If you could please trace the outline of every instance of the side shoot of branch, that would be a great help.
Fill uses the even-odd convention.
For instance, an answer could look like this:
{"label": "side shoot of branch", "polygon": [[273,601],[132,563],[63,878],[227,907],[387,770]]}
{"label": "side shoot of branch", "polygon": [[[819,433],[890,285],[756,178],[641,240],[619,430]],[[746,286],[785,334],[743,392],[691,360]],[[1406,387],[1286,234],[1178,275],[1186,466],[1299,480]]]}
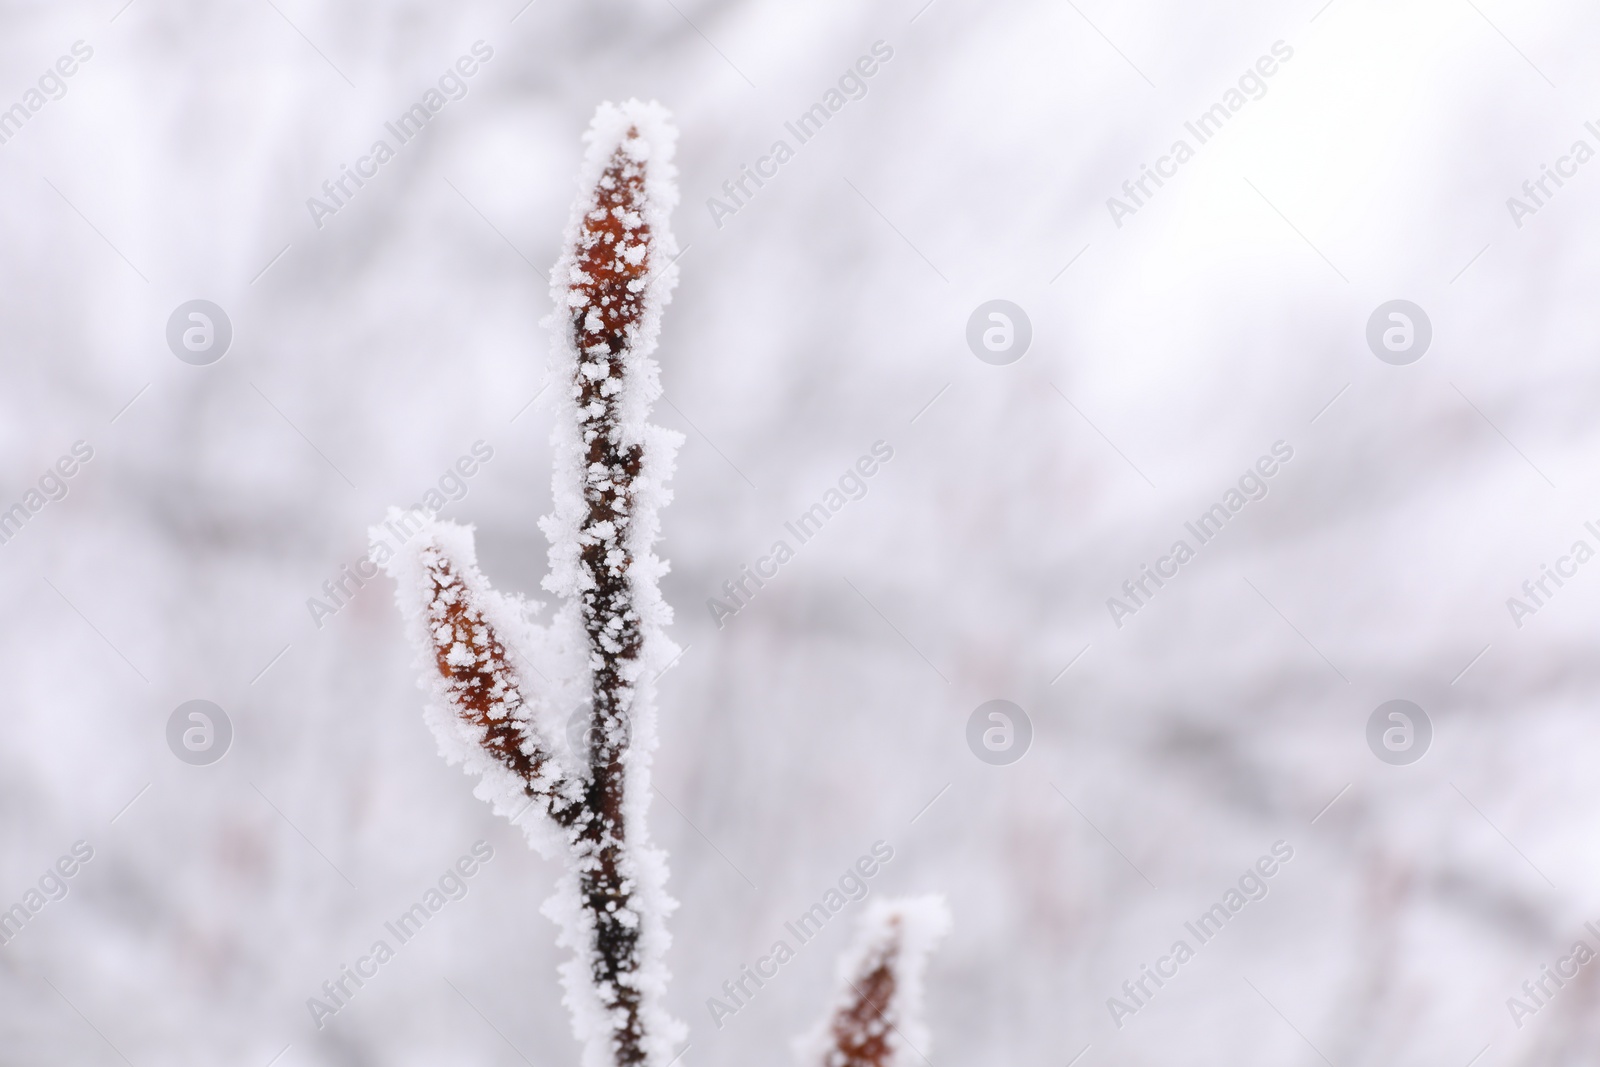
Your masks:
{"label": "side shoot of branch", "polygon": [[923,979],[929,954],[949,929],[950,915],[941,896],[879,900],[870,905],[860,921],[855,942],[840,960],[835,1005],[815,1030],[796,1044],[802,1067],[926,1067],[930,1045],[923,1007]]}

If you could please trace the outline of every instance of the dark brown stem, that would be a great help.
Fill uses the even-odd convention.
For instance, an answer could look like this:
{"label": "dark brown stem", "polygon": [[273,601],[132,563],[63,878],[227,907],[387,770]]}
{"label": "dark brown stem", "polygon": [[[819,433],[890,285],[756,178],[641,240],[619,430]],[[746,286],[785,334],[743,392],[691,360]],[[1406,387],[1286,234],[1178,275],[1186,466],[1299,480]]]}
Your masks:
{"label": "dark brown stem", "polygon": [[[557,433],[556,513],[544,522],[552,543],[549,588],[568,601],[550,642],[515,616],[513,606],[489,591],[471,560],[471,534],[441,529],[419,549],[423,573],[425,639],[444,684],[444,706],[467,730],[436,721],[445,753],[480,774],[499,808],[516,802],[513,784],[555,823],[570,861],[570,878],[557,891],[564,942],[576,949],[582,970],[565,972],[578,1030],[593,1057],[604,1043],[607,1067],[639,1067],[683,1032],[644,989],[667,975],[652,946],[665,946],[665,870],[639,817],[647,797],[628,795],[629,786],[648,792],[648,753],[630,754],[634,717],[649,709],[641,674],[655,650],[657,627],[669,614],[655,586],[655,508],[666,492],[654,479],[670,466],[675,437],[642,421],[655,392],[654,320],[670,291],[672,239],[665,218],[674,201],[671,120],[658,105],[630,101],[619,108],[603,104],[591,128],[585,181],[570,245],[553,274],[558,327],[557,356],[564,391]],[[554,751],[552,701],[574,681],[586,690],[588,755],[569,760]],[[527,629],[533,659],[545,654],[563,664],[577,636],[568,626],[583,630],[583,675],[539,694],[539,715],[519,642]],[[411,614],[416,573],[406,556],[397,556],[390,572],[403,579],[402,608]],[[666,285],[652,292],[657,269]]]}
{"label": "dark brown stem", "polygon": [[634,519],[634,487],[643,463],[643,443],[625,439],[621,409],[631,347],[644,311],[651,234],[644,222],[645,162],[629,154],[626,140],[604,169],[576,238],[571,330],[578,363],[573,385],[582,451],[582,494],[586,510],[579,531],[579,610],[588,645],[590,724],[589,763],[580,781],[563,774],[557,761],[541,749],[504,642],[468,594],[468,583],[442,551],[430,549],[424,558],[430,579],[429,624],[435,658],[460,718],[482,729],[480,744],[524,784],[524,790],[566,833],[578,874],[580,900],[594,931],[592,976],[603,1005],[613,1013],[612,1049],[617,1067],[635,1067],[646,1061],[638,975],[641,965],[634,878],[626,860],[625,779],[623,760],[631,735],[628,719],[636,693],[625,668],[642,652],[643,632],[630,570],[633,561],[628,545]]}
{"label": "dark brown stem", "polygon": [[643,308],[648,256],[626,256],[624,249],[648,247],[650,232],[640,219],[644,198],[644,164],[619,149],[598,182],[595,205],[584,217],[577,248],[576,290],[585,298],[574,305],[571,322],[579,369],[574,380],[585,464],[583,491],[587,512],[580,535],[579,567],[589,581],[581,597],[581,616],[589,644],[592,675],[589,779],[583,803],[591,816],[577,833],[581,895],[594,923],[596,946],[593,978],[608,1008],[621,1008],[623,1020],[613,1033],[617,1064],[628,1067],[645,1061],[639,991],[633,979],[639,968],[638,922],[632,906],[632,885],[622,862],[625,839],[623,755],[630,735],[627,719],[635,692],[620,669],[641,652],[642,636],[629,570],[632,558],[626,547],[632,525],[633,485],[641,470],[642,445],[622,439],[619,406],[626,375],[625,357]]}
{"label": "dark brown stem", "polygon": [[557,762],[539,747],[526,720],[531,710],[521,691],[503,641],[478,607],[472,604],[462,577],[443,553],[430,548],[423,557],[431,584],[428,615],[433,649],[438,670],[447,683],[458,714],[464,720],[483,729],[482,745],[524,783],[524,793],[559,825],[570,828],[583,814],[576,787],[561,774]]}
{"label": "dark brown stem", "polygon": [[880,956],[871,962],[866,972],[853,978],[850,983],[855,996],[835,1014],[831,1027],[829,1054],[826,1061],[828,1067],[887,1067],[893,1050],[889,1043],[889,1036],[893,1029],[886,1016],[896,994],[895,967],[898,945],[892,941]]}

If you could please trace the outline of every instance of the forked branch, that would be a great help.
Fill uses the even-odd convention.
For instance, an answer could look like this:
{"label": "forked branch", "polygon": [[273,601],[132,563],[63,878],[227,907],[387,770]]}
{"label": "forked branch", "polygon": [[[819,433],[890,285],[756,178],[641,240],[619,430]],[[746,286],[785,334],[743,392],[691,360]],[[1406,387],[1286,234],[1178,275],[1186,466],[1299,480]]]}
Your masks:
{"label": "forked branch", "polygon": [[[374,534],[374,555],[397,581],[397,601],[411,628],[430,701],[427,716],[447,759],[480,777],[475,792],[508,817],[537,809],[523,825],[536,848],[564,856],[567,866],[543,912],[558,924],[558,943],[574,952],[562,968],[565,996],[587,1067],[670,1067],[686,1029],[664,1011],[666,917],[676,905],[665,893],[666,859],[649,841],[650,756],[656,743],[653,680],[678,653],[663,629],[672,617],[657,585],[668,566],[653,553],[679,435],[649,424],[648,411],[661,392],[653,354],[661,313],[676,279],[676,249],[667,220],[675,201],[674,131],[659,105],[601,105],[588,133],[579,194],[551,280],[555,380],[553,513],[540,522],[550,542],[550,572],[542,584],[563,603],[547,628],[532,622],[530,606],[492,590],[478,569],[471,528],[395,511]],[[928,1044],[921,1016],[921,981],[927,955],[949,922],[941,900],[926,898],[875,902],[865,913],[857,944],[843,962],[838,1001],[805,1048],[806,1067],[912,1067]],[[587,751],[564,748],[565,713],[587,708]],[[404,533],[396,550],[386,534]]]}
{"label": "forked branch", "polygon": [[[675,905],[665,893],[666,859],[650,845],[645,817],[650,793],[649,757],[656,741],[651,681],[677,652],[663,630],[671,617],[656,584],[666,565],[653,554],[678,435],[648,424],[648,412],[660,391],[652,351],[676,273],[668,215],[676,200],[672,155],[675,133],[659,105],[601,105],[588,132],[577,200],[552,280],[553,372],[556,378],[554,513],[540,522],[552,545],[545,587],[564,601],[548,630],[532,624],[523,605],[491,590],[476,568],[470,530],[430,520],[386,565],[397,580],[397,597],[425,657],[424,686],[436,696],[429,715],[446,757],[481,775],[478,791],[505,815],[534,805],[545,818],[526,825],[536,846],[565,854],[567,870],[543,911],[558,923],[559,942],[575,954],[561,970],[586,1067],[665,1067],[685,1031],[664,1012],[666,916]],[[588,708],[587,752],[564,751],[561,709]]]}

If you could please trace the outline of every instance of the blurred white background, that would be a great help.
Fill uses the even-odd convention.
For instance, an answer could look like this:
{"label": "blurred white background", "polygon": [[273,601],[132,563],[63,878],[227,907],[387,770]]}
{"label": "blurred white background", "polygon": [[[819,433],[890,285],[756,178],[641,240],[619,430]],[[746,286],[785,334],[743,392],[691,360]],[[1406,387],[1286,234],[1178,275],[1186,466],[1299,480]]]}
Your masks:
{"label": "blurred white background", "polygon": [[[1103,1064],[1545,1064],[1593,1062],[1600,1037],[1593,966],[1517,1027],[1505,1003],[1600,921],[1595,641],[1600,565],[1585,567],[1518,628],[1505,604],[1596,521],[1600,162],[1583,167],[1518,228],[1505,203],[1600,121],[1599,13],[1562,0],[1246,0],[1223,11],[1173,2],[620,3],[109,0],[0,6],[0,109],[17,102],[80,40],[93,54],[0,148],[0,509],[12,505],[80,439],[94,456],[0,551],[3,588],[0,909],[17,902],[80,839],[94,857],[0,952],[0,1062],[24,1064],[571,1064],[577,1057],[555,979],[554,927],[537,912],[554,875],[436,754],[386,578],[317,628],[305,602],[364,551],[366,526],[419,496],[480,438],[495,452],[445,516],[478,524],[482,565],[498,588],[538,593],[550,476],[542,319],[585,126],[599,99],[656,98],[679,120],[681,284],[663,328],[661,422],[688,434],[663,530],[681,662],[663,677],[654,834],[672,854],[674,1010],[692,1026],[684,1064],[778,1063],[823,1008],[848,924],[838,920],[720,1031],[705,1004],[877,839],[896,850],[872,892],[946,892],[956,921],[929,974],[935,1064]],[[453,903],[319,1031],[304,1004],[480,838],[496,856]],[[705,604],[879,438],[895,458],[747,607],[718,630]],[[1295,458],[1139,615],[1115,627],[1105,603],[1279,439]],[[1295,854],[1254,903],[1119,1030],[1106,1004],[1279,839]],[[738,214],[716,225],[706,203],[879,40],[894,57]],[[480,39],[494,55],[412,142],[318,229],[306,205]],[[1119,228],[1105,205],[1279,41],[1294,53],[1225,128]],[[1020,763],[989,767],[966,748],[967,716],[995,697],[1026,709],[1035,737]],[[186,766],[164,739],[173,708],[198,697],[225,708],[236,735],[220,763]],[[966,347],[967,316],[992,297],[1026,309],[1034,341],[1019,363],[991,367]],[[1434,724],[1425,758],[1391,767],[1367,748],[1367,717],[1389,698],[1416,700]],[[167,349],[168,315],[196,297],[225,308],[234,338],[221,362],[192,367]],[[1403,297],[1432,319],[1432,347],[1408,367],[1381,363],[1363,336],[1374,308]]]}

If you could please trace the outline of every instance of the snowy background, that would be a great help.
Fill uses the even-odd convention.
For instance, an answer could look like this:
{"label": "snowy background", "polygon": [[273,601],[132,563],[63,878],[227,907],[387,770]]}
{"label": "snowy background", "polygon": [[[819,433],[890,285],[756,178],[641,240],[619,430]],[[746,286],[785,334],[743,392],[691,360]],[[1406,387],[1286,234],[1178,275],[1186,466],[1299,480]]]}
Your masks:
{"label": "snowy background", "polygon": [[[1600,982],[1592,965],[1517,1027],[1505,1002],[1600,922],[1600,748],[1591,621],[1600,602],[1600,562],[1586,565],[1518,627],[1505,604],[1597,521],[1600,161],[1582,167],[1517,226],[1505,203],[1600,121],[1600,14],[1578,2],[1247,0],[1220,12],[1181,2],[616,2],[316,3],[312,0],[17,2],[0,7],[0,109],[12,106],[80,40],[93,54],[0,150],[0,509],[16,504],[78,440],[94,455],[0,552],[6,742],[0,749],[0,909],[19,902],[78,840],[94,855],[0,952],[0,1063],[571,1065],[577,1056],[557,988],[553,926],[537,912],[555,876],[435,753],[387,579],[373,580],[319,629],[306,603],[364,551],[366,526],[427,491],[480,439],[494,451],[444,516],[477,524],[483,568],[499,588],[537,593],[549,496],[546,284],[594,103],[634,95],[663,101],[680,121],[682,282],[663,329],[661,422],[687,434],[661,547],[683,658],[663,677],[654,833],[672,855],[674,1009],[692,1028],[683,1064],[779,1063],[826,1005],[855,904],[719,1030],[705,1005],[878,840],[895,849],[871,892],[945,892],[955,923],[928,976],[935,1063],[1032,1064],[1549,1064],[1593,1061]],[[895,457],[740,613],[717,628],[705,604],[880,439]],[[1120,629],[1105,604],[1280,439],[1295,455],[1220,535]],[[304,1004],[481,839],[494,859],[320,1031]],[[1294,854],[1248,907],[1119,1029],[1106,1006],[1279,840]],[[306,205],[480,39],[494,52],[455,99],[319,229]],[[720,228],[706,204],[880,40],[894,57]],[[1105,204],[1280,41],[1292,51],[1264,87],[1120,228]],[[1364,340],[1368,316],[1390,299],[1415,300],[1433,322],[1432,347],[1409,367],[1380,362]],[[167,717],[192,698],[223,706],[235,735],[221,762],[191,767],[167,749]],[[1419,763],[1391,767],[1367,747],[1368,715],[1394,697],[1422,705],[1435,735]],[[1020,763],[987,766],[964,740],[972,710],[1000,697],[1026,709],[1034,739]],[[1034,341],[1019,363],[981,363],[963,336],[974,308],[997,297],[1026,309]],[[164,339],[172,310],[199,297],[225,308],[234,340],[213,366],[181,363]]]}

